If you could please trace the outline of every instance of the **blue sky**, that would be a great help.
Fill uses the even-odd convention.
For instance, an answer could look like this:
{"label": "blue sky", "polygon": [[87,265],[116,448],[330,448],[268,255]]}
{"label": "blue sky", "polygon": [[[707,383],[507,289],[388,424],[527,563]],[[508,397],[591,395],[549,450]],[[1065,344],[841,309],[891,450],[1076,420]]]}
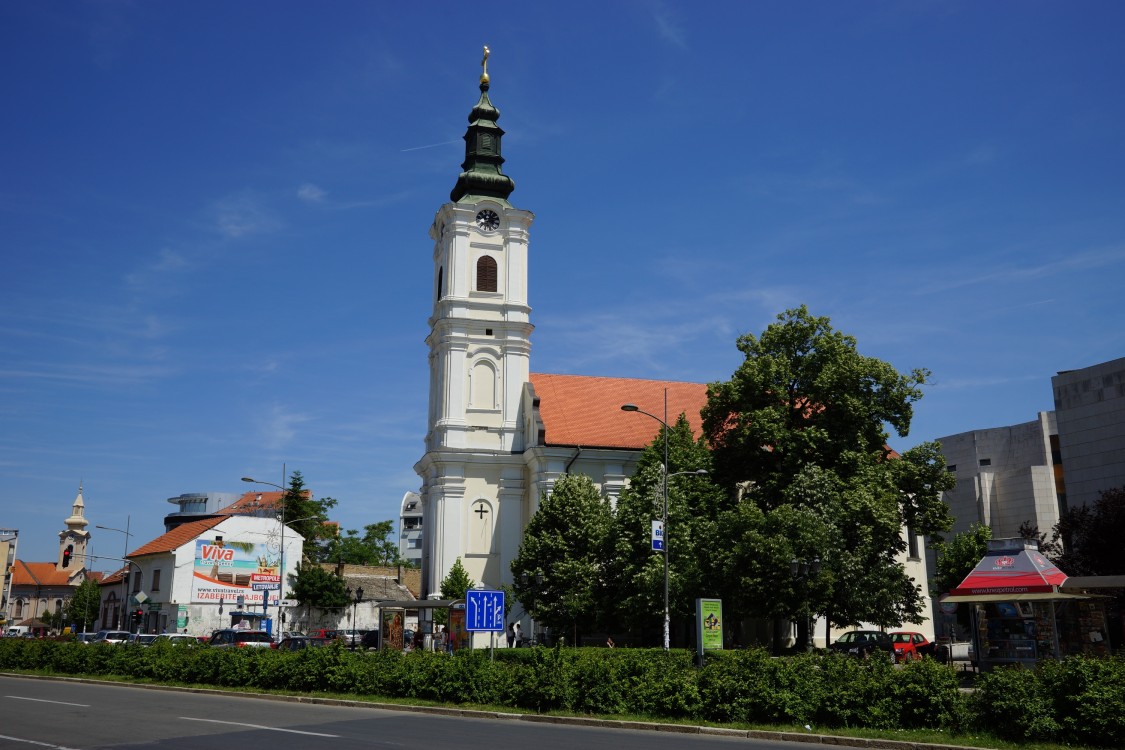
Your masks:
{"label": "blue sky", "polygon": [[[491,47],[492,100],[500,109],[514,205],[535,212],[530,252],[534,371],[711,382],[728,378],[740,362],[734,340],[801,302],[857,338],[863,353],[934,374],[903,447],[956,432],[1023,422],[1052,407],[1051,375],[1125,355],[1121,286],[1125,276],[1124,4],[1116,2],[680,2],[647,0],[553,3],[9,2],[0,5],[0,240],[4,262],[0,293],[0,527],[20,529],[21,558],[48,561],[81,480],[90,523],[134,530],[134,547],[161,533],[168,498],[187,492],[244,491],[243,474],[280,483],[283,465],[302,471],[315,494],[339,499],[335,515],[347,529],[396,516],[402,494],[420,486],[411,466],[422,454],[427,398],[426,336],[433,274],[428,226],[456,181],[484,43]],[[95,554],[120,554],[122,535],[95,531]]]}

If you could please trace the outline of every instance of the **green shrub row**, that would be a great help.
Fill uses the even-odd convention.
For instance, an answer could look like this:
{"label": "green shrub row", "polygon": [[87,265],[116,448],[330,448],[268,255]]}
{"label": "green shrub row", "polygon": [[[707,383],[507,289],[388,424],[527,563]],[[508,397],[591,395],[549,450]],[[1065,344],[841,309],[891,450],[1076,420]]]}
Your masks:
{"label": "green shrub row", "polygon": [[632,715],[754,725],[810,725],[821,731],[832,728],[935,729],[955,733],[977,730],[1015,741],[1053,741],[1125,748],[1125,659],[1094,660],[1076,657],[1043,664],[1036,669],[1001,669],[982,676],[972,696],[961,692],[955,670],[929,659],[895,668],[883,660],[862,660],[824,653],[774,659],[764,650],[740,650],[709,655],[704,668],[695,668],[690,652],[635,649],[522,649],[466,652],[454,656],[425,652],[351,652],[339,645],[290,652],[261,649],[217,649],[179,645],[135,646],[93,645],[40,640],[0,639],[0,669],[32,670],[71,675],[109,675],[171,683],[394,698],[605,715]]}

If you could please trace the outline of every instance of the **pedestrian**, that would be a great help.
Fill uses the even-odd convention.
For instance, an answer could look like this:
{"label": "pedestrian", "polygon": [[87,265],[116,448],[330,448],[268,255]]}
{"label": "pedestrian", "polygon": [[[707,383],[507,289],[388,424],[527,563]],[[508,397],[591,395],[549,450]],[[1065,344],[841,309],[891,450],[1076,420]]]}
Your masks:
{"label": "pedestrian", "polygon": [[518,621],[513,624],[513,628],[515,647],[518,648],[522,646],[522,637],[521,626]]}
{"label": "pedestrian", "polygon": [[508,626],[507,633],[507,644],[508,648],[514,647],[515,640],[516,636],[516,625],[517,624],[513,623]]}
{"label": "pedestrian", "polygon": [[611,636],[607,638],[606,646],[609,648],[615,648],[615,643]]}

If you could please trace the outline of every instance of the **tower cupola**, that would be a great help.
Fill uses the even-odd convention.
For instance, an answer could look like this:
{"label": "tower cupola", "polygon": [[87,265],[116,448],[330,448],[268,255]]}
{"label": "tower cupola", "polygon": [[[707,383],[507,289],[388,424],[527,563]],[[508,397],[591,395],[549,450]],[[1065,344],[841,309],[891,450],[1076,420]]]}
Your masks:
{"label": "tower cupola", "polygon": [[504,162],[501,152],[501,142],[504,131],[496,124],[501,112],[491,103],[488,94],[490,83],[487,67],[490,50],[485,46],[479,87],[482,94],[468,117],[469,126],[465,135],[465,159],[456,184],[450,195],[453,202],[474,202],[478,199],[490,198],[508,206],[507,199],[515,187],[513,180],[502,173],[501,166]]}

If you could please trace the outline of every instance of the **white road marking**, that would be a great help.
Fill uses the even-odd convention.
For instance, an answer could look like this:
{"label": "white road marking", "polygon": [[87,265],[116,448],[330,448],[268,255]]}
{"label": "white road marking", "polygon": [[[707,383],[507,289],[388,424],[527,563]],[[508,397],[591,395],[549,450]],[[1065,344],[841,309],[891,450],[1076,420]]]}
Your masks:
{"label": "white road marking", "polygon": [[338,738],[339,735],[315,732],[304,731],[246,723],[223,721],[219,720],[188,717],[177,717],[183,720],[213,723],[236,726],[254,729],[292,733],[296,734],[334,738]]}
{"label": "white road marking", "polygon": [[[7,740],[15,742],[19,742],[41,747],[49,748],[51,750],[74,750],[76,749],[53,744],[4,735],[0,735],[0,740]],[[13,696],[5,696],[9,698]]]}
{"label": "white road marking", "polygon": [[57,701],[32,698],[21,696],[15,696],[9,695],[5,698],[38,702],[81,707],[90,707],[89,704],[81,704]]}

